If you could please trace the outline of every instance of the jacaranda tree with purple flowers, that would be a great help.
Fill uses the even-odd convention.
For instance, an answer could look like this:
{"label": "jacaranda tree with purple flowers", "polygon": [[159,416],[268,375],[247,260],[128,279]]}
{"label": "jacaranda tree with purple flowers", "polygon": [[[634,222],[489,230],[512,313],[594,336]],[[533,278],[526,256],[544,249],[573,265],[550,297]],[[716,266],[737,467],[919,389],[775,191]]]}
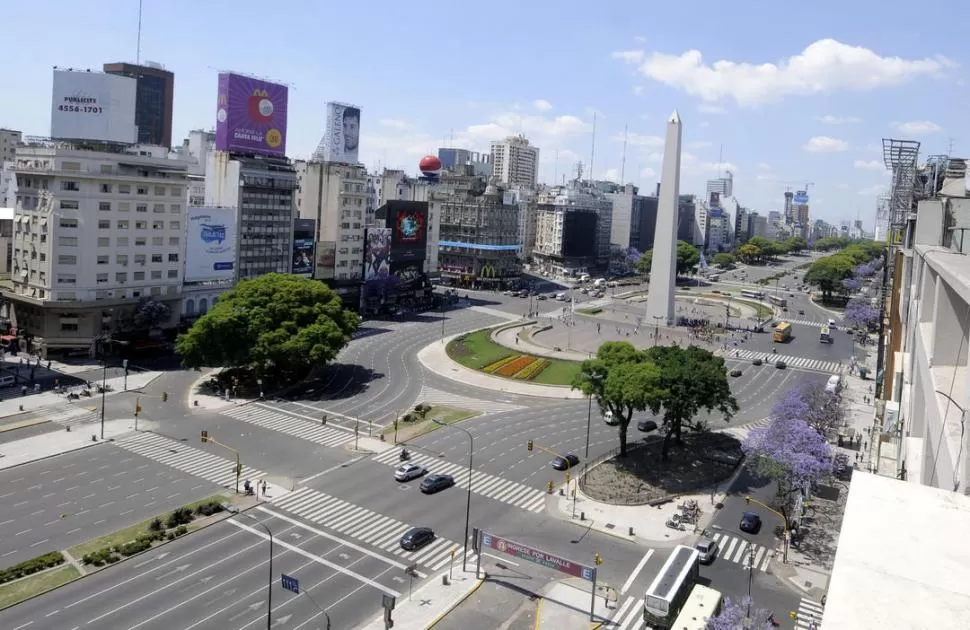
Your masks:
{"label": "jacaranda tree with purple flowers", "polygon": [[744,597],[736,601],[731,598],[725,598],[720,613],[708,619],[706,625],[706,630],[769,630],[773,627],[769,619],[772,613],[762,608],[752,608],[752,601],[750,597]]}
{"label": "jacaranda tree with purple flowers", "polygon": [[855,298],[848,301],[843,314],[844,319],[854,325],[867,328],[877,323],[881,316],[881,310],[872,306],[863,298]]}
{"label": "jacaranda tree with purple flowers", "polygon": [[852,293],[858,291],[862,285],[861,281],[854,277],[842,280],[842,286],[847,292]]}
{"label": "jacaranda tree with purple flowers", "polygon": [[780,399],[775,402],[771,408],[770,417],[774,419],[792,420],[796,419],[804,421],[821,435],[825,436],[842,425],[845,417],[845,404],[842,398],[825,391],[825,384],[806,382],[790,390]]}
{"label": "jacaranda tree with purple flowers", "polygon": [[742,451],[752,459],[758,473],[777,482],[778,509],[785,518],[786,523],[790,522],[792,501],[799,492],[808,485],[821,479],[830,473],[832,456],[830,446],[823,436],[803,419],[782,417],[772,419],[766,427],[753,428],[742,443]]}
{"label": "jacaranda tree with purple flowers", "polygon": [[873,262],[869,262],[858,265],[854,270],[855,277],[860,278],[866,278],[871,276],[876,272],[876,268]]}

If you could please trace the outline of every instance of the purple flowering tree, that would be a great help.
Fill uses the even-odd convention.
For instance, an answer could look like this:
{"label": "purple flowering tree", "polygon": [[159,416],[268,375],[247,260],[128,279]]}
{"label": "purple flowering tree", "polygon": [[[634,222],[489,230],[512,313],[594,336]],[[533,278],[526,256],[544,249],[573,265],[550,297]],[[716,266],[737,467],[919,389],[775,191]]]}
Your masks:
{"label": "purple flowering tree", "polygon": [[842,280],[842,286],[847,292],[852,293],[856,292],[860,289],[862,285],[861,281],[855,277],[851,277]]}
{"label": "purple flowering tree", "polygon": [[790,522],[792,502],[799,492],[808,485],[821,479],[830,473],[832,456],[830,446],[824,437],[804,420],[797,418],[773,418],[767,426],[752,429],[741,445],[743,452],[754,461],[756,470],[762,475],[777,482],[778,508],[786,522]]}
{"label": "purple flowering tree", "polygon": [[[752,608],[752,600],[748,597],[744,597],[736,601],[731,598],[725,598],[720,613],[707,620],[706,630],[769,630],[774,627],[768,619],[771,613],[763,608]],[[748,612],[750,608],[750,619]]]}
{"label": "purple flowering tree", "polygon": [[847,302],[843,315],[844,319],[854,325],[867,328],[877,323],[881,316],[881,310],[872,306],[863,298],[855,298]]}
{"label": "purple flowering tree", "polygon": [[853,271],[854,276],[858,278],[866,278],[872,276],[875,272],[875,268],[872,263],[864,263],[855,267]]}
{"label": "purple flowering tree", "polygon": [[786,392],[784,396],[773,404],[770,414],[771,419],[796,420],[801,420],[805,422],[823,436],[827,436],[843,424],[846,411],[844,402],[842,398],[831,394],[825,390],[825,385],[820,383],[804,383]]}

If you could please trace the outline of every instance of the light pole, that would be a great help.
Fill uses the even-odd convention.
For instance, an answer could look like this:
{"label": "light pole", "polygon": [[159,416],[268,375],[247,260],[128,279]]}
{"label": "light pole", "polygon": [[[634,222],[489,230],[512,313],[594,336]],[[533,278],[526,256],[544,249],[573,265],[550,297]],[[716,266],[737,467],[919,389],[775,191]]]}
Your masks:
{"label": "light pole", "polygon": [[469,439],[468,479],[467,488],[465,517],[463,547],[463,571],[467,571],[467,558],[469,531],[470,511],[470,507],[472,492],[472,482],[473,460],[474,444],[473,435],[466,429],[459,426],[446,424],[438,419],[432,419],[432,422],[441,426],[463,431]]}
{"label": "light pole", "polygon": [[[592,391],[591,389],[589,396],[587,423],[586,434],[586,438],[584,458],[584,463],[589,457],[589,447],[590,443],[591,421],[592,397]],[[590,382],[601,380],[602,376],[594,374],[587,374],[586,377]]]}
{"label": "light pole", "polygon": [[274,537],[272,532],[266,524],[249,514],[234,509],[235,516],[247,517],[260,526],[267,532],[269,543],[269,566],[267,590],[267,605],[266,628],[269,630],[272,626],[271,620],[272,604],[273,566],[274,542]]}
{"label": "light pole", "polygon": [[440,342],[443,344],[445,333],[445,318],[444,305],[443,303],[439,305],[439,309],[441,314],[441,327]]}
{"label": "light pole", "polygon": [[652,315],[655,321],[655,347],[659,342],[659,324],[663,317],[662,315]]}
{"label": "light pole", "polygon": [[105,435],[105,414],[106,392],[107,359],[103,357],[103,366],[102,395],[102,402],[100,418],[100,437],[103,442]]}
{"label": "light pole", "polygon": [[263,387],[263,382],[262,378],[258,378],[257,381],[258,386],[259,390],[259,400],[263,400],[264,396]]}

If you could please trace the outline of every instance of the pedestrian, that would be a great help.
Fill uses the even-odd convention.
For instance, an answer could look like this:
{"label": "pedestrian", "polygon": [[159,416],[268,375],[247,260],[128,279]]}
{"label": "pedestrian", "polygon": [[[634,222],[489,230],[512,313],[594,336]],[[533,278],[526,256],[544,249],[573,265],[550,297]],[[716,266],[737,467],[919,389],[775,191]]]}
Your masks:
{"label": "pedestrian", "polygon": [[867,441],[863,441],[863,450],[866,450],[867,446]]}

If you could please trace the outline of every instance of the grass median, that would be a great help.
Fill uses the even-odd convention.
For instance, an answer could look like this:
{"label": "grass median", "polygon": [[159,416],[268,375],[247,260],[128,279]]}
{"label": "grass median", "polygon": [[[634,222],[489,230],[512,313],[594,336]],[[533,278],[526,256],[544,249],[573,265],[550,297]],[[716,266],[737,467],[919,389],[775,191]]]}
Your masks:
{"label": "grass median", "polygon": [[[392,424],[383,428],[381,432],[385,437],[393,439],[397,442],[407,441],[438,429],[442,426],[436,423],[432,419],[437,420],[446,425],[456,423],[480,415],[481,412],[443,405],[431,405],[424,413],[424,420],[419,419],[412,422],[399,420],[396,432]],[[413,409],[404,416],[419,417]]]}
{"label": "grass median", "polygon": [[[527,356],[494,342],[491,338],[492,329],[484,329],[466,334],[451,341],[446,348],[449,357],[465,367],[480,371],[510,357]],[[506,377],[493,371],[492,375],[506,378],[511,381],[535,384],[569,386],[581,369],[581,362],[556,359],[545,359],[549,362],[544,368],[528,380]]]}
{"label": "grass median", "polygon": [[80,571],[72,565],[68,564],[9,583],[0,586],[0,610],[16,604],[81,577]]}

